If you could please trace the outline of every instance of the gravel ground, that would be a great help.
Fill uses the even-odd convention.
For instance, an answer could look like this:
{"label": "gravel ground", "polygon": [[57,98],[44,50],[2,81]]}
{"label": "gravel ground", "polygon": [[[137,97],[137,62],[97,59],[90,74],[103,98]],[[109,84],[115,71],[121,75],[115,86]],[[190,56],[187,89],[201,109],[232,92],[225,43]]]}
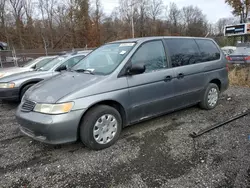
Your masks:
{"label": "gravel ground", "polygon": [[222,95],[218,106],[214,111],[204,111],[194,107],[170,114],[159,118],[126,128],[118,142],[110,148],[100,151],[90,151],[80,143],[76,143],[58,146],[52,146],[37,142],[20,134],[14,114],[17,104],[0,102],[0,187],[90,187],[119,187],[123,188],[150,187],[170,187],[179,188],[186,187],[195,188],[204,187],[223,188],[237,187],[241,188],[250,187],[250,142],[249,138],[250,132],[250,115],[235,121],[195,139],[188,137],[189,133],[196,131],[237,114],[250,107],[250,89],[236,87],[230,89]]}

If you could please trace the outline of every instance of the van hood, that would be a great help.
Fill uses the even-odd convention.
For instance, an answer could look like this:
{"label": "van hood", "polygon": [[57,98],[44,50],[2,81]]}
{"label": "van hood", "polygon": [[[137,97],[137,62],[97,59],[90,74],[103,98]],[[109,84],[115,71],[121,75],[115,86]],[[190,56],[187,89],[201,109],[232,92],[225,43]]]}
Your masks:
{"label": "van hood", "polygon": [[56,103],[57,101],[73,92],[83,89],[85,89],[94,84],[98,82],[99,82],[105,78],[105,76],[93,75],[84,73],[70,72],[64,72],[49,79],[41,82],[30,88],[26,93],[25,98],[32,101],[39,103]]}
{"label": "van hood", "polygon": [[51,72],[45,71],[27,71],[23,72],[14,74],[1,78],[0,77],[0,82],[13,82],[23,79],[27,79],[27,80],[31,78],[39,78],[43,76],[48,73],[51,74]]}

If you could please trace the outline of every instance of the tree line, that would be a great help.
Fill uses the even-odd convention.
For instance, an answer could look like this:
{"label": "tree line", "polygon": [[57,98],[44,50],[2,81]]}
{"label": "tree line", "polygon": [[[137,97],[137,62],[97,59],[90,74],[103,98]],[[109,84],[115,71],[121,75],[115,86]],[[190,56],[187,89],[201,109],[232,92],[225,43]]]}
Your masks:
{"label": "tree line", "polygon": [[[11,46],[17,49],[52,48],[50,49],[63,48],[72,48],[95,47],[107,42],[126,38],[130,38],[134,35],[135,37],[173,35],[174,36],[192,36],[203,37],[208,35],[212,37],[222,36],[224,26],[228,24],[237,23],[239,19],[231,18],[222,18],[215,24],[210,24],[203,12],[197,7],[192,5],[180,8],[175,3],[171,2],[167,5],[163,4],[163,0],[119,0],[119,6],[114,8],[112,12],[108,15],[103,10],[103,6],[100,0],[5,0],[0,0],[0,41],[7,42]],[[228,3],[233,7],[233,0],[225,2]],[[235,15],[238,16],[245,13],[240,13],[236,12]]]}

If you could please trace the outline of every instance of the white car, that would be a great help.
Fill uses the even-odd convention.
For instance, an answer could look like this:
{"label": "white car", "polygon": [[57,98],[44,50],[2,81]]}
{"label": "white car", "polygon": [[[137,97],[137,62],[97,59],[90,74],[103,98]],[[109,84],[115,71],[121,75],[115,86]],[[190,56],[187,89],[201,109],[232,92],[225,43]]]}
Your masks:
{"label": "white car", "polygon": [[225,46],[221,48],[225,55],[229,55],[233,53],[236,49],[236,47],[234,46]]}
{"label": "white car", "polygon": [[20,73],[28,71],[32,71],[40,68],[50,61],[57,57],[58,56],[43,56],[45,57],[40,57],[36,59],[29,61],[28,63],[21,67],[2,68],[2,70],[0,67],[0,78],[2,78],[13,74]]}

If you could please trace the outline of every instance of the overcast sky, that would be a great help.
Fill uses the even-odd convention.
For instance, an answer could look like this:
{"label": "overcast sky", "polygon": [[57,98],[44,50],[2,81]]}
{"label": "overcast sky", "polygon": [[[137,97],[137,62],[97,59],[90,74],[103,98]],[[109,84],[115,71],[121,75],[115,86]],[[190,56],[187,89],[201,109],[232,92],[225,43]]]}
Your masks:
{"label": "overcast sky", "polygon": [[[198,6],[203,12],[207,17],[207,18],[210,22],[214,23],[219,19],[225,17],[231,17],[232,15],[231,13],[232,9],[228,5],[224,3],[224,0],[174,0],[170,1],[168,0],[164,0],[162,1],[166,4],[169,4],[169,2],[175,2],[179,8],[180,7],[191,5]],[[118,6],[118,4],[119,0],[102,0],[102,4],[104,8],[104,12],[107,14],[109,14],[112,12],[113,8]]]}

